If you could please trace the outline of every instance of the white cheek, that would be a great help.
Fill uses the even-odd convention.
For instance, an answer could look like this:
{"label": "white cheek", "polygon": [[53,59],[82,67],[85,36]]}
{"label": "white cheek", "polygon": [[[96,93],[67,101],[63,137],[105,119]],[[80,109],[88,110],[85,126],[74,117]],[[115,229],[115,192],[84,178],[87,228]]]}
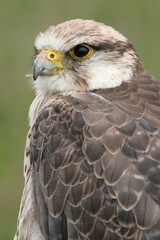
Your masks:
{"label": "white cheek", "polygon": [[99,66],[92,66],[88,71],[89,75],[92,76],[92,77],[88,79],[89,85],[90,90],[102,88],[102,89],[109,88],[113,88],[121,85],[121,83],[125,81],[129,81],[132,77],[133,76],[133,72],[132,68],[124,68],[124,65],[118,64],[115,65],[111,64],[102,64]]}

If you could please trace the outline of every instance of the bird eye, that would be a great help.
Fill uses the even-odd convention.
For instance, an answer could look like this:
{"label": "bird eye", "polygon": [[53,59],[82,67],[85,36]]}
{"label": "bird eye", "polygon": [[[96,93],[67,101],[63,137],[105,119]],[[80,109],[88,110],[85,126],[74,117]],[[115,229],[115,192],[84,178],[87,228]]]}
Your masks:
{"label": "bird eye", "polygon": [[93,51],[94,51],[93,48],[85,44],[82,44],[78,45],[71,50],[70,53],[73,58],[77,60],[84,60],[88,58],[88,57],[92,55]]}

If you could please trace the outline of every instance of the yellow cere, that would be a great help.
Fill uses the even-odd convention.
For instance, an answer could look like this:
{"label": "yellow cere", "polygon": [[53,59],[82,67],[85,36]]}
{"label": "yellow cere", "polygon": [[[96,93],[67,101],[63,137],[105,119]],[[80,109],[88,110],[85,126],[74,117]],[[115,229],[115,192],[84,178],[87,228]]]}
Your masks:
{"label": "yellow cere", "polygon": [[51,49],[46,49],[48,50],[41,50],[47,53],[47,59],[52,62],[58,66],[58,68],[64,68],[64,66],[62,60],[62,53],[60,52],[55,51]]}

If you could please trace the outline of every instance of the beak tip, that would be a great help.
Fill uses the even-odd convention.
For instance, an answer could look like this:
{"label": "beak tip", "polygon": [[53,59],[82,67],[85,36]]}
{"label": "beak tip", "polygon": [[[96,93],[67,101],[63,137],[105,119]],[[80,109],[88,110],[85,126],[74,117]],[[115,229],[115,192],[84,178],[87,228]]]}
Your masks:
{"label": "beak tip", "polygon": [[44,70],[44,66],[41,64],[35,63],[33,67],[33,80],[35,81],[38,77],[38,76],[42,74]]}
{"label": "beak tip", "polygon": [[38,75],[37,74],[33,74],[33,79],[35,82],[38,77]]}
{"label": "beak tip", "polygon": [[33,80],[36,81],[39,76],[50,75],[53,71],[53,70],[57,68],[57,65],[53,63],[48,60],[41,57],[38,57],[35,61],[33,67]]}

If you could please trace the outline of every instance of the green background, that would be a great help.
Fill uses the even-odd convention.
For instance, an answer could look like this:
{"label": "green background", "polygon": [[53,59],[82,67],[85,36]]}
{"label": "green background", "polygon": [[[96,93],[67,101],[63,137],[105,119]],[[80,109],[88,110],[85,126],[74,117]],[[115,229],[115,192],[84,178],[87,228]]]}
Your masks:
{"label": "green background", "polygon": [[146,69],[155,76],[160,79],[160,72],[159,68],[160,64],[160,0],[109,0],[83,0],[79,1],[75,0],[60,0],[56,1],[52,0],[1,0],[0,3],[0,240],[7,240],[12,239],[16,228],[16,223],[23,186],[23,153],[25,145],[25,140],[28,129],[28,122],[27,117],[29,107],[34,97],[34,93],[29,82],[24,75],[32,72],[32,67],[34,50],[33,46],[34,38],[39,31],[44,31],[48,26],[56,24],[63,21],[75,18],[92,19],[103,22],[114,27],[126,36],[134,45],[143,62]]}

